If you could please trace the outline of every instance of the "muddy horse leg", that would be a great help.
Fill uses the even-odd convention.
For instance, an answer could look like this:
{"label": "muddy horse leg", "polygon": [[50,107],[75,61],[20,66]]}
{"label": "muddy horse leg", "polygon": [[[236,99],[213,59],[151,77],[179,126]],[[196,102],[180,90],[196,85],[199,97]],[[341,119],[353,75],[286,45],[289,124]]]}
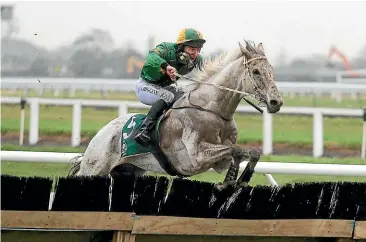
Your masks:
{"label": "muddy horse leg", "polygon": [[254,148],[248,148],[247,150],[249,161],[246,166],[242,173],[238,179],[236,183],[236,187],[247,187],[253,174],[254,174],[254,170],[260,158],[260,152],[258,149]]}
{"label": "muddy horse leg", "polygon": [[[225,177],[223,183],[219,183],[215,186],[220,190],[225,189],[226,187],[234,185],[239,186],[244,186],[248,184],[254,172],[254,169],[260,157],[260,153],[258,149],[244,148],[236,145],[232,145],[231,153],[233,160],[230,165]],[[244,159],[250,159],[246,167],[237,182],[237,180],[240,164]]]}

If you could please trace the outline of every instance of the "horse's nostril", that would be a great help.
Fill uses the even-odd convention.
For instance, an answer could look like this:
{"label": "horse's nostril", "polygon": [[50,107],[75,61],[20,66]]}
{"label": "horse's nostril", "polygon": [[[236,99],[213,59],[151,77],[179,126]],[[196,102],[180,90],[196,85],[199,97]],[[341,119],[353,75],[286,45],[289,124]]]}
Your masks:
{"label": "horse's nostril", "polygon": [[270,106],[278,106],[279,102],[276,100],[270,100]]}

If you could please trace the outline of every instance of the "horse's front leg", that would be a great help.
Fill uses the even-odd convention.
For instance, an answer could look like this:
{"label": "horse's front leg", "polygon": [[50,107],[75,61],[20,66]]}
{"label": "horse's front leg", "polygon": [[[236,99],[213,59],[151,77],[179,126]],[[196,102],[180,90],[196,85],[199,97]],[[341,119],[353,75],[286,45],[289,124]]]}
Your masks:
{"label": "horse's front leg", "polygon": [[225,189],[229,186],[231,186],[235,185],[238,174],[240,164],[241,163],[235,160],[233,158],[230,163],[230,165],[228,169],[225,177],[223,182],[220,182],[216,184],[216,188],[219,190],[221,190]]}
{"label": "horse's front leg", "polygon": [[250,180],[255,171],[254,170],[260,158],[260,151],[256,148],[248,148],[247,151],[249,160],[245,168],[242,173],[238,179],[236,183],[236,187],[247,187]]}
{"label": "horse's front leg", "polygon": [[[234,144],[231,149],[232,162],[231,162],[223,182],[216,185],[219,190],[221,190],[233,185],[240,186],[246,186],[249,182],[254,172],[254,169],[260,157],[260,153],[258,149],[246,148],[242,148]],[[245,169],[237,181],[238,174],[241,162],[246,159],[250,159]]]}

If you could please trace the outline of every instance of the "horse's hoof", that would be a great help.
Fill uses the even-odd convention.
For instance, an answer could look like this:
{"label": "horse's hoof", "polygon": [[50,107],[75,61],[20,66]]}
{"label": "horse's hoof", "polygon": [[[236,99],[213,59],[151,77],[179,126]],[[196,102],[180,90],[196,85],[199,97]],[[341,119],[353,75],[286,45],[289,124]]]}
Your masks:
{"label": "horse's hoof", "polygon": [[220,182],[216,184],[215,185],[216,190],[221,191],[222,191],[228,188],[233,186],[234,184],[235,183],[227,182],[223,182],[225,183]]}
{"label": "horse's hoof", "polygon": [[215,183],[214,188],[219,191],[220,191],[224,190],[227,186],[227,184],[224,184],[220,182],[216,184]]}
{"label": "horse's hoof", "polygon": [[259,161],[261,154],[259,150],[260,149],[254,148],[252,148],[249,152],[250,157],[252,161],[256,162]]}
{"label": "horse's hoof", "polygon": [[189,177],[183,176],[177,176],[174,178],[184,180],[189,180]]}
{"label": "horse's hoof", "polygon": [[235,186],[235,190],[238,190],[242,188],[248,188],[249,186],[250,185],[246,182],[242,182],[240,183],[236,183]]}

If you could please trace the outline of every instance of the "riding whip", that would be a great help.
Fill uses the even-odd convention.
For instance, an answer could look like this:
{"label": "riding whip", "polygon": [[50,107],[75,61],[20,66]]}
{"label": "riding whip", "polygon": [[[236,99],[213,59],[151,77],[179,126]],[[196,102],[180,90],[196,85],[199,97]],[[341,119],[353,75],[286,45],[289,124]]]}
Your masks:
{"label": "riding whip", "polygon": [[[220,89],[231,91],[247,95],[248,96],[251,94],[244,92],[229,88],[218,85],[213,83],[209,83],[201,81],[196,80],[190,77],[185,76],[177,73],[174,73],[175,76],[186,79],[191,81],[200,83],[208,85],[212,85]],[[246,102],[252,106],[257,110],[262,113],[263,113],[263,109],[262,109],[257,105],[252,102],[244,97],[243,98]]]}

